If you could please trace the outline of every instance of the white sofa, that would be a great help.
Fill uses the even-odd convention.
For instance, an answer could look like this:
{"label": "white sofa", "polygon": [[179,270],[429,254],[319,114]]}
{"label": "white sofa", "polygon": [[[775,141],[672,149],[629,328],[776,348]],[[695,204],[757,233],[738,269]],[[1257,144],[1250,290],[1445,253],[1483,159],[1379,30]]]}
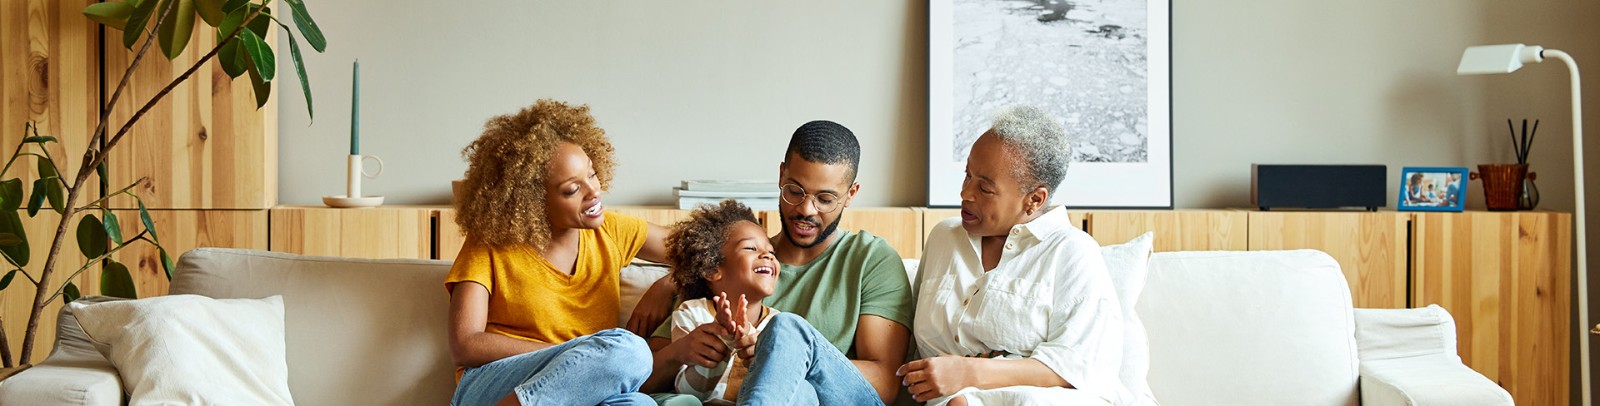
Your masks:
{"label": "white sofa", "polygon": [[[1149,332],[1151,357],[1149,382],[1158,400],[1169,405],[1511,405],[1509,394],[1463,365],[1455,354],[1454,330],[1448,314],[1437,308],[1405,310],[1354,310],[1336,262],[1317,251],[1161,253],[1153,256],[1149,280],[1137,308]],[[444,335],[448,297],[441,284],[450,264],[444,261],[370,260],[302,256],[230,249],[198,249],[182,256],[170,291],[220,298],[254,298],[283,294],[290,390],[297,404],[447,404],[453,389],[453,371]],[[63,311],[55,349],[44,363],[0,382],[0,405],[122,405],[123,388],[113,367],[86,342],[69,312]],[[624,270],[624,314],[630,311],[645,285],[664,274],[660,268],[630,267]]]}

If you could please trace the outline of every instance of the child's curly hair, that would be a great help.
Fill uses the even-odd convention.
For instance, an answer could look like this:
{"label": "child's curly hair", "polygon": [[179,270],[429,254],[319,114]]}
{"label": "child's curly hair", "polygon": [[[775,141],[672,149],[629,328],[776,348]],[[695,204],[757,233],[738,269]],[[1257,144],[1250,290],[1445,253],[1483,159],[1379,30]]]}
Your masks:
{"label": "child's curly hair", "polygon": [[751,210],[741,203],[730,199],[722,202],[716,206],[706,206],[698,208],[691,213],[690,218],[676,224],[666,241],[668,261],[673,265],[672,280],[677,286],[682,300],[709,298],[715,294],[711,291],[708,276],[716,272],[723,259],[722,248],[733,225],[743,221],[760,224]]}
{"label": "child's curly hair", "polygon": [[614,149],[591,115],[587,105],[572,106],[560,101],[542,99],[516,113],[494,117],[487,121],[483,134],[461,152],[470,163],[465,178],[463,194],[456,203],[456,221],[466,235],[488,245],[528,244],[542,250],[549,243],[551,232],[545,208],[546,190],[545,186],[546,166],[562,142],[579,146],[591,160],[602,189],[609,189],[615,166],[613,158]]}

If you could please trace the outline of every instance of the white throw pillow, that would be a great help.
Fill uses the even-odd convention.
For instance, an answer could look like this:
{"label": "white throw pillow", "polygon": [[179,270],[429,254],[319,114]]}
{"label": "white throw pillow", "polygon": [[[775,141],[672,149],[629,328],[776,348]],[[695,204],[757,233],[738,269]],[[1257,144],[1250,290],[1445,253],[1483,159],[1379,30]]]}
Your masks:
{"label": "white throw pillow", "polygon": [[1135,308],[1147,281],[1154,234],[1148,232],[1123,244],[1102,247],[1102,254],[1121,305],[1124,324],[1123,361],[1120,373],[1124,385],[1133,397],[1134,405],[1158,405],[1151,391],[1147,379],[1149,367],[1149,348],[1147,332]]}
{"label": "white throw pillow", "polygon": [[126,389],[130,391],[129,404],[293,405],[288,385],[283,302],[280,296],[257,299],[215,299],[193,295],[174,295],[136,300],[93,303],[74,302],[72,310],[86,335],[117,369]]}

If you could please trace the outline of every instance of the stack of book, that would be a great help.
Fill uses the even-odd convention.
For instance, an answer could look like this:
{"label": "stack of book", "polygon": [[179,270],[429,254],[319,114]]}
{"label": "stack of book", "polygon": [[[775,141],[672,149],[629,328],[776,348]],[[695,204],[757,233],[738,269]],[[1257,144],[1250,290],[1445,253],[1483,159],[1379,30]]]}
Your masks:
{"label": "stack of book", "polygon": [[692,209],[702,205],[715,205],[724,200],[733,199],[756,211],[777,210],[779,198],[779,188],[776,182],[712,180],[685,180],[679,188],[674,188],[680,209]]}

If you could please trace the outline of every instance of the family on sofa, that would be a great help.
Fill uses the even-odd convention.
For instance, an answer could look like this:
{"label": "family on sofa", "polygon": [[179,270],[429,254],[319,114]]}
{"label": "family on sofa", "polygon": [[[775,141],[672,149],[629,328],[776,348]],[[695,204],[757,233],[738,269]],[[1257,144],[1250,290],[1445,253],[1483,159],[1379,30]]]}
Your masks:
{"label": "family on sofa", "polygon": [[[962,216],[941,222],[929,235],[916,281],[909,281],[902,258],[880,237],[836,228],[858,190],[859,144],[849,129],[829,121],[806,122],[793,133],[779,168],[781,233],[769,237],[748,208],[732,202],[697,209],[688,220],[668,228],[604,210],[600,196],[610,185],[616,164],[612,146],[586,107],[544,99],[516,113],[495,117],[464,152],[470,163],[456,218],[468,238],[443,284],[450,295],[448,337],[451,357],[458,366],[453,405],[639,404],[690,405],[703,403],[864,405],[912,401],[930,404],[1134,404],[1148,398],[1122,382],[1122,314],[1097,242],[1070,224],[1064,208],[1050,206],[1070,160],[1068,138],[1057,120],[1035,107],[1013,107],[1002,112],[972,146],[961,190]],[[672,274],[649,287],[623,329],[618,327],[620,270],[636,258],[673,265]]]}

